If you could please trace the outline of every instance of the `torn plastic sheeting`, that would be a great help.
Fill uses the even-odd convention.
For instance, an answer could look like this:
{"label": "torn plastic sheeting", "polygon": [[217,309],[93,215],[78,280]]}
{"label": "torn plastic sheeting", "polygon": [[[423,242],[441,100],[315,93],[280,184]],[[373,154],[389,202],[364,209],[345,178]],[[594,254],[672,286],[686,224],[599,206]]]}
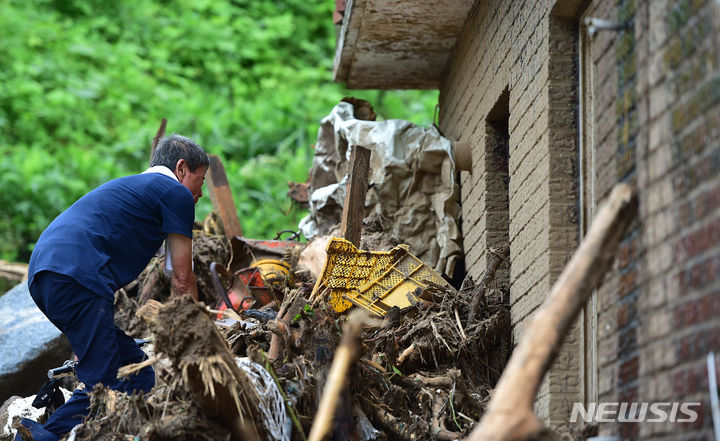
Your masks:
{"label": "torn plastic sheeting", "polygon": [[319,188],[311,193],[309,203],[310,211],[314,215],[308,215],[300,221],[298,227],[305,237],[309,240],[316,236],[322,235],[329,231],[332,227],[338,223],[342,213],[346,189],[346,178],[341,181]]}
{"label": "torn plastic sheeting", "polygon": [[[372,151],[368,191],[365,203],[367,215],[378,213],[391,220],[393,227],[392,233],[410,246],[413,253],[438,271],[452,276],[455,263],[461,252],[459,227],[458,186],[455,179],[455,166],[451,142],[440,135],[435,127],[423,128],[403,120],[369,121],[354,119],[352,105],[342,101],[321,121],[313,164],[310,173],[311,199],[319,202],[310,204],[310,214],[302,220],[299,227],[307,239],[326,234],[332,226],[340,222],[344,197],[343,179],[346,175],[352,145],[360,145]],[[329,194],[333,195],[332,204],[328,204]]]}

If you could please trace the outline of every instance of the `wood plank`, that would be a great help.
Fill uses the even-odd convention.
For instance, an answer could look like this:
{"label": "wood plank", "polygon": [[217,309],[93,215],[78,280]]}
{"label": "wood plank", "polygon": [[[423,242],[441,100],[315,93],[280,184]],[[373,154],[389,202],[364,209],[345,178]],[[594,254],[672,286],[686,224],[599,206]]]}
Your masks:
{"label": "wood plank", "polygon": [[160,126],[154,138],[152,139],[151,146],[150,160],[152,161],[152,159],[155,150],[158,144],[160,139],[165,135],[167,123],[167,118],[162,118]]}
{"label": "wood plank", "polygon": [[226,236],[229,238],[236,236],[242,236],[242,231],[236,208],[224,168],[220,159],[217,155],[210,154],[210,165],[206,180],[207,188],[213,207],[219,214]]}
{"label": "wood plank", "polygon": [[15,281],[19,282],[27,279],[28,264],[22,263],[17,263],[0,260],[0,277],[11,281]]}
{"label": "wood plank", "polygon": [[350,160],[348,181],[341,222],[341,232],[344,238],[352,243],[359,249],[362,229],[362,223],[364,216],[364,209],[365,197],[367,192],[369,177],[368,178],[371,151],[365,147],[359,146],[352,146],[352,151]]}

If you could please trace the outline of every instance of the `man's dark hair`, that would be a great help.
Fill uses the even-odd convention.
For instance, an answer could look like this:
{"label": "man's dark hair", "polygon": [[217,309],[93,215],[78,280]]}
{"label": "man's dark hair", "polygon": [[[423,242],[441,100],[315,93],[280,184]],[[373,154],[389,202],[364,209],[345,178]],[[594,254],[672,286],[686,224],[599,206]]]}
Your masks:
{"label": "man's dark hair", "polygon": [[201,166],[209,167],[209,158],[206,152],[198,145],[188,138],[177,134],[173,134],[167,137],[163,137],[159,142],[151,158],[150,166],[165,166],[174,172],[177,162],[181,159],[185,159],[189,167],[191,172],[195,172],[196,169]]}

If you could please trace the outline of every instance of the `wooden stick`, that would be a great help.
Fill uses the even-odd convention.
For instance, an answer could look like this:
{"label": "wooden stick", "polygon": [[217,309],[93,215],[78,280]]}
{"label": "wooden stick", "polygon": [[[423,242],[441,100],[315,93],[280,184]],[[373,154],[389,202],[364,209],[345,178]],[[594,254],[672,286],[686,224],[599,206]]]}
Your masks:
{"label": "wooden stick", "polygon": [[365,198],[368,188],[369,176],[368,178],[371,151],[365,147],[354,145],[352,149],[349,168],[349,174],[341,221],[341,232],[344,238],[352,243],[359,248],[361,236],[364,211]]}
{"label": "wooden stick", "polygon": [[162,118],[160,126],[155,136],[152,141],[151,146],[151,153],[150,155],[151,161],[154,154],[154,152],[158,144],[160,139],[165,135],[167,123],[167,119],[166,118]]}
{"label": "wooden stick", "polygon": [[408,348],[404,349],[397,359],[397,364],[400,365],[412,354],[416,347],[415,343],[412,343]]}
{"label": "wooden stick", "polygon": [[461,435],[457,433],[447,430],[443,422],[442,415],[444,411],[445,403],[448,399],[448,393],[442,392],[435,395],[432,407],[432,411],[431,432],[436,440],[441,441],[447,441],[458,440]]}
{"label": "wooden stick", "polygon": [[500,441],[523,440],[542,429],[542,424],[533,411],[533,401],[541,381],[557,354],[563,339],[585,303],[612,263],[620,241],[636,217],[638,208],[637,197],[633,189],[626,184],[619,184],[612,191],[607,201],[599,211],[588,233],[555,283],[550,294],[541,308],[524,331],[523,336],[502,375],[486,412],[478,425],[467,439],[471,441]]}
{"label": "wooden stick", "polygon": [[361,310],[354,310],[345,324],[341,343],[337,349],[330,369],[322,397],[308,439],[312,441],[321,441],[330,431],[340,393],[347,378],[348,371],[358,352],[357,340],[367,313]]}
{"label": "wooden stick", "polygon": [[366,358],[361,358],[360,361],[373,368],[384,374],[388,373],[387,372],[387,371],[384,367],[377,363],[373,361]]}
{"label": "wooden stick", "polygon": [[117,373],[117,378],[121,379],[130,375],[140,370],[157,362],[162,357],[155,355],[143,361],[138,363],[134,363],[120,367]]}
{"label": "wooden stick", "polygon": [[232,194],[228,184],[228,179],[221,161],[217,155],[209,154],[210,162],[209,173],[205,176],[208,178],[206,182],[208,191],[213,207],[219,214],[226,237],[231,238],[235,236],[242,236],[242,231],[236,208]]}
{"label": "wooden stick", "polygon": [[462,326],[461,322],[457,308],[454,308],[454,314],[459,331],[463,340],[467,340],[468,338]]}
{"label": "wooden stick", "polygon": [[[374,415],[380,426],[393,435],[390,439],[398,439],[404,441],[414,441],[418,438],[411,428],[401,420],[398,419],[387,410],[380,406],[370,403],[365,399],[366,404]],[[419,432],[423,431],[421,427],[418,431]],[[428,429],[426,425],[424,429]]]}
{"label": "wooden stick", "polygon": [[[150,299],[154,286],[159,282],[160,278],[158,271],[152,271],[147,278],[145,283],[140,293],[139,302],[141,306],[146,304]],[[166,258],[170,258],[167,255]]]}
{"label": "wooden stick", "polygon": [[480,282],[472,291],[472,297],[467,322],[468,327],[474,323],[478,311],[480,299],[484,297],[488,287],[494,278],[496,271],[501,263],[509,257],[509,245],[506,244],[496,250],[490,252],[491,256],[484,274]]}

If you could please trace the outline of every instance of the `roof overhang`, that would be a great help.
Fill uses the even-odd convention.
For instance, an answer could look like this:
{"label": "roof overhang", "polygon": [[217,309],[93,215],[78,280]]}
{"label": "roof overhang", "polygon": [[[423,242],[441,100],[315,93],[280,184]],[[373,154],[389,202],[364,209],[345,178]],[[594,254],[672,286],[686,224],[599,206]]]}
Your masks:
{"label": "roof overhang", "polygon": [[454,45],[475,0],[349,0],[347,5],[336,47],[334,66],[334,81],[345,82],[348,89],[437,89],[442,75]]}

